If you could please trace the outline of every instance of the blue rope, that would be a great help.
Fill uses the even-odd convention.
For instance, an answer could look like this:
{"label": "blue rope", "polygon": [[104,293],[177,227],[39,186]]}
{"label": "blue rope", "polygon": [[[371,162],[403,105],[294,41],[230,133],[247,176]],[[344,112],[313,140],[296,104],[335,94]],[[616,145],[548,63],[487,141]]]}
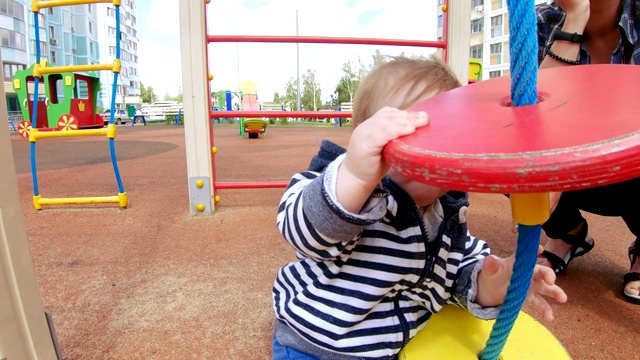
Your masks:
{"label": "blue rope", "polygon": [[[30,152],[32,175],[32,179],[34,192],[34,196],[39,196],[39,190],[37,177],[36,156],[36,143],[31,141],[30,148]],[[38,108],[39,78],[34,78],[34,86],[33,103],[31,117],[31,125],[32,129],[36,128],[38,113]],[[39,64],[41,59],[39,27],[39,20],[38,18],[39,12],[34,12],[35,40],[36,60],[36,64]]]}
{"label": "blue rope", "polygon": [[511,98],[514,106],[523,106],[535,104],[537,101],[537,70],[538,63],[537,56],[538,52],[537,29],[536,17],[534,7],[534,0],[508,0],[507,2],[509,11],[510,21],[509,25],[510,35],[509,39],[510,43],[511,66]]}
{"label": "blue rope", "polygon": [[531,226],[519,225],[516,255],[513,272],[504,302],[500,309],[499,313],[485,348],[481,355],[480,359],[485,360],[493,360],[498,359],[506,343],[509,334],[522,307],[527,295],[537,258],[537,253],[541,232],[541,225]]}
{"label": "blue rope", "polygon": [[[114,139],[110,139],[110,152],[115,175],[119,190],[120,193],[124,193],[124,188],[120,174],[116,158],[115,145]],[[121,35],[120,28],[121,30],[120,17],[120,7],[118,4],[115,8],[116,28],[116,59],[120,59],[121,48],[120,50]],[[118,78],[119,72],[114,72],[113,82],[112,86],[112,90],[110,114],[110,119],[109,124],[113,124],[115,116],[115,109],[116,97]]]}
{"label": "blue rope", "polygon": [[[511,98],[513,105],[517,107],[536,104],[537,100],[537,53],[538,49],[534,0],[507,0],[510,19],[509,28],[510,32],[511,76]],[[490,335],[485,348],[480,357],[481,360],[497,360],[505,345],[509,334],[526,299],[536,261],[541,231],[541,225],[529,226],[519,224],[519,228],[515,261],[513,268],[513,272],[506,296]]]}

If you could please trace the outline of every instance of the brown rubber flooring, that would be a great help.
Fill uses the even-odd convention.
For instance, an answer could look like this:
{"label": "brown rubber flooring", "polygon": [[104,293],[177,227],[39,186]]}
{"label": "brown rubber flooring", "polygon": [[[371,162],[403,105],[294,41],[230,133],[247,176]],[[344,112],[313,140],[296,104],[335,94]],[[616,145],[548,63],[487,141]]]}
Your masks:
{"label": "brown rubber flooring", "polygon": [[[183,127],[170,126],[120,126],[115,147],[125,189],[130,199],[129,208],[121,211],[116,205],[55,206],[37,212],[31,203],[33,194],[28,141],[13,134],[12,142],[27,233],[44,305],[51,311],[64,359],[270,359],[272,329],[271,288],[275,273],[282,264],[295,258],[292,250],[281,237],[275,226],[276,209],[283,189],[221,190],[219,208],[212,217],[190,217]],[[626,250],[633,237],[620,219],[586,215],[597,247],[586,256],[573,261],[567,273],[558,279],[570,298],[566,305],[553,304],[556,320],[544,323],[575,359],[640,359],[640,306],[627,303],[621,297],[621,279],[629,266]],[[215,126],[217,180],[222,181],[288,180],[293,173],[305,169],[323,138],[346,146],[351,128],[323,128],[269,127],[266,138],[254,139],[240,138],[237,126]],[[43,197],[114,196],[118,191],[112,168],[107,139],[75,138],[71,139],[46,139],[37,143],[38,186]],[[515,240],[508,199],[496,194],[472,194],[470,227],[473,234],[488,240],[495,254],[506,256],[515,250]]]}

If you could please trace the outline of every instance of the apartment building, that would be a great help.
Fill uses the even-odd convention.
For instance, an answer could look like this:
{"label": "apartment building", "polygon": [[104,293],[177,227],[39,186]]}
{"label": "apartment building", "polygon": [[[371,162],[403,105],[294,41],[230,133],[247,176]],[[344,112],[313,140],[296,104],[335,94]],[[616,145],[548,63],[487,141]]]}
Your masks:
{"label": "apartment building", "polygon": [[[116,92],[116,107],[126,109],[126,105],[141,105],[140,94],[141,96],[140,79],[138,73],[138,56],[137,13],[135,0],[122,0],[120,8],[120,57],[122,65]],[[98,4],[98,12],[103,15],[98,17],[97,26],[100,40],[99,45],[100,63],[110,63],[116,58],[116,8],[111,4]],[[103,108],[110,108],[112,96],[113,73],[107,72],[100,73],[102,87],[99,101],[101,101]]]}
{"label": "apartment building", "polygon": [[0,0],[0,32],[2,37],[1,50],[4,81],[4,88],[6,95],[7,105],[10,112],[16,112],[20,110],[18,100],[13,90],[12,78],[18,70],[27,69],[27,65],[30,61],[27,38],[27,30],[28,26],[27,17],[26,0]]}
{"label": "apartment building", "polygon": [[[470,26],[470,48],[469,59],[478,59],[482,66],[482,71],[478,80],[482,80],[510,74],[509,33],[509,15],[507,7],[507,0],[470,0],[471,11]],[[443,14],[441,6],[441,0],[438,0],[438,31],[439,37],[442,33],[442,23],[440,20]],[[536,4],[547,2],[546,0],[535,0]]]}
{"label": "apartment building", "polygon": [[[73,64],[98,64],[111,63],[115,58],[116,36],[115,6],[102,3],[56,7],[41,9],[38,15],[38,25],[40,57],[57,66]],[[12,78],[17,70],[27,68],[36,62],[35,20],[30,0],[0,0],[0,31],[2,35],[2,57],[5,93],[10,114],[14,114],[20,110],[18,102],[12,86]],[[122,0],[120,8],[121,40],[120,44],[122,67],[116,92],[116,107],[125,108],[128,102],[134,102],[139,99],[140,91],[137,60],[137,48],[138,42],[136,24],[136,9],[135,0]],[[113,73],[100,70],[101,88],[97,101],[98,109],[110,108],[113,80]]]}

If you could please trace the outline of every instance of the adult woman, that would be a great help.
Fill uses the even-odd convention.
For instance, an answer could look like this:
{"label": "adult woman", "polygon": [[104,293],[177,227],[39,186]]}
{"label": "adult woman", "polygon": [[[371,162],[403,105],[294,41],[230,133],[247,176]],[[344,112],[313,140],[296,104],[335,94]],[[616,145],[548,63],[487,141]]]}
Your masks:
{"label": "adult woman", "polygon": [[[640,0],[557,0],[550,3],[537,6],[540,69],[562,66],[571,66],[583,64],[631,64],[640,65]],[[588,225],[579,210],[605,216],[621,216],[636,239],[629,248],[630,270],[623,278],[623,295],[627,300],[640,304],[640,212],[636,207],[640,202],[640,177],[626,182],[597,188],[555,194],[551,202],[557,204],[549,220],[542,226],[550,240],[545,245],[545,250],[540,256],[539,263],[548,265],[558,273],[564,272],[571,259],[585,254],[593,248],[595,242],[588,235]]]}

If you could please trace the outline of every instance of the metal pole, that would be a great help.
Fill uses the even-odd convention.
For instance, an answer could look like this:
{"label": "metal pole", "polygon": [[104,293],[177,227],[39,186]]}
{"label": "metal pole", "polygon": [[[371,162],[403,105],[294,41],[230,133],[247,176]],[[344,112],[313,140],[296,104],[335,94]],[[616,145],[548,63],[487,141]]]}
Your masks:
{"label": "metal pole", "polygon": [[237,61],[237,86],[240,86],[240,67],[239,50],[239,42],[236,42]]}
{"label": "metal pole", "polygon": [[[297,111],[301,111],[300,96],[300,66],[299,43],[296,44],[297,56]],[[299,36],[298,17],[298,11],[296,8],[296,36]]]}

